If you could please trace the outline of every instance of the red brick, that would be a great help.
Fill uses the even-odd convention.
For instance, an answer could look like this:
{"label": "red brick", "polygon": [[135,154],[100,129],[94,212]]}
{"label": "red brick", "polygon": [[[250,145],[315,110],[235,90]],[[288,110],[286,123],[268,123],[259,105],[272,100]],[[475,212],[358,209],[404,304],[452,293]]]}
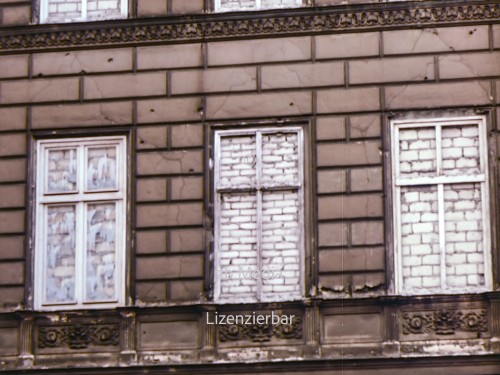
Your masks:
{"label": "red brick", "polygon": [[171,122],[174,121],[195,121],[200,120],[200,115],[199,110],[201,103],[201,99],[197,98],[178,98],[170,99],[164,99],[144,100],[138,101],[137,107],[138,109],[138,119],[139,123]]}
{"label": "red brick", "polygon": [[376,164],[380,164],[382,160],[381,149],[381,141],[359,141],[361,142],[339,143],[326,143],[318,144],[317,149],[317,166],[338,166],[355,165]]}
{"label": "red brick", "polygon": [[41,53],[33,55],[33,73],[35,76],[42,75],[71,74],[84,72],[88,73],[103,72],[132,71],[132,60],[133,50],[130,48],[121,48],[119,49],[89,50],[77,51]]}
{"label": "red brick", "polygon": [[375,56],[379,55],[379,33],[375,32],[371,32],[367,33],[360,33],[338,34],[315,36],[316,46],[316,59],[333,58],[340,58],[366,56]]}
{"label": "red brick", "polygon": [[32,112],[32,128],[61,128],[77,126],[99,126],[122,125],[132,123],[132,102],[111,102],[109,103],[75,104],[73,105],[63,105],[41,106],[33,107]]}
{"label": "red brick", "polygon": [[357,60],[349,62],[349,84],[355,84],[404,81],[417,81],[434,80],[434,58],[431,56],[427,57],[393,58],[374,59],[364,60]]}
{"label": "red brick", "polygon": [[488,26],[466,26],[439,28],[387,31],[383,31],[384,50],[384,54],[408,54],[426,52],[447,52],[467,50],[487,49],[489,45],[488,38]]}
{"label": "red brick", "polygon": [[490,104],[492,100],[491,95],[489,82],[483,81],[469,81],[471,82],[449,83],[426,84],[418,85],[394,86],[385,88],[386,107],[389,109],[408,108],[420,108],[425,107],[429,108],[449,106],[474,105]]}
{"label": "red brick", "polygon": [[175,71],[171,72],[171,88],[172,94],[200,93],[211,92],[240,91],[256,91],[257,87],[257,72],[255,67],[245,67],[243,68],[211,69],[205,70],[197,70]]}
{"label": "red brick", "polygon": [[207,117],[213,119],[252,117],[288,116],[312,113],[312,100],[311,93],[307,92],[289,92],[287,93],[249,94],[242,95],[220,96],[211,96],[207,98]]}
{"label": "red brick", "polygon": [[319,246],[345,246],[347,243],[347,238],[348,228],[345,223],[322,223],[318,225],[319,242]]}
{"label": "red brick", "polygon": [[329,62],[325,63],[292,64],[286,65],[274,65],[262,67],[262,89],[290,88],[294,88],[326,86],[340,85],[344,84],[344,72],[343,63],[339,62]]}
{"label": "red brick", "polygon": [[8,107],[6,108],[0,108],[0,117],[2,120],[0,123],[0,131],[7,130],[22,130],[26,128],[27,118],[26,112],[26,108],[22,107]]}
{"label": "red brick", "polygon": [[383,215],[383,197],[379,194],[372,194],[368,195],[349,195],[326,197],[318,197],[318,219],[342,219],[355,218],[378,217]]}
{"label": "red brick", "polygon": [[125,97],[134,97],[158,95],[165,95],[167,84],[165,73],[144,73],[142,74],[131,74],[107,76],[101,76],[85,77],[84,82],[84,99],[114,98]]}
{"label": "red brick", "polygon": [[210,66],[217,65],[246,64],[256,63],[307,60],[311,59],[311,37],[296,37],[292,38],[264,39],[245,40],[211,43],[208,47],[208,62]]}
{"label": "red brick", "polygon": [[152,175],[159,174],[198,173],[203,171],[203,151],[175,151],[165,152],[143,153],[138,154],[137,159],[137,173],[140,175]]}
{"label": "red brick", "polygon": [[152,227],[171,226],[194,225],[202,224],[202,219],[203,215],[202,204],[194,203],[186,203],[182,204],[167,204],[145,205],[137,205],[137,227]]}
{"label": "red brick", "polygon": [[439,66],[440,78],[444,79],[495,76],[500,76],[500,52],[491,52],[493,53],[462,54],[458,54],[439,56]]}
{"label": "red brick", "polygon": [[137,65],[139,70],[148,69],[167,69],[181,67],[199,67],[203,66],[202,49],[203,49],[202,44],[181,44],[177,45],[156,46],[148,47],[137,47]]}
{"label": "red brick", "polygon": [[28,73],[28,63],[29,55],[13,55],[11,56],[0,56],[0,78],[25,77],[27,77]]}
{"label": "red brick", "polygon": [[57,79],[42,79],[11,81],[7,81],[0,83],[0,102],[4,104],[32,102],[57,101],[62,101],[77,100],[79,97],[79,82],[78,78],[61,78]]}
{"label": "red brick", "polygon": [[317,109],[318,113],[337,113],[380,110],[380,105],[379,90],[376,88],[370,87],[366,88],[334,89],[328,90],[318,90],[317,95]]}

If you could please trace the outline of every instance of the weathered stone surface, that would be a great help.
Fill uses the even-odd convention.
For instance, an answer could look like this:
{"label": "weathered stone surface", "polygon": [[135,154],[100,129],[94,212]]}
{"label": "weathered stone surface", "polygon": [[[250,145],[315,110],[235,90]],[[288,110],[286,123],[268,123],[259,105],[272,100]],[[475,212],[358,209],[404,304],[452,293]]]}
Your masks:
{"label": "weathered stone surface", "polygon": [[199,335],[199,324],[198,320],[186,321],[180,321],[167,322],[143,322],[140,324],[139,335],[140,350],[160,350],[183,349],[194,349],[198,347],[200,342]]}
{"label": "weathered stone surface", "polygon": [[351,223],[351,240],[353,245],[369,245],[384,244],[384,226],[382,221],[365,221],[363,222],[355,222]]}
{"label": "weathered stone surface", "polygon": [[148,47],[137,47],[137,65],[139,70],[146,69],[162,69],[194,67],[198,67],[203,66],[203,62],[202,53],[203,49],[202,44],[181,44],[177,45],[156,46]]}
{"label": "weathered stone surface", "polygon": [[0,103],[5,104],[34,102],[57,101],[64,101],[77,100],[79,97],[79,80],[76,78],[61,78],[57,79],[39,79],[33,80],[5,81],[0,83]]}
{"label": "weathered stone surface", "polygon": [[66,128],[74,126],[104,126],[130,124],[132,121],[132,102],[109,102],[107,103],[77,104],[65,105],[38,106],[32,108],[32,128]]}
{"label": "weathered stone surface", "polygon": [[373,270],[381,270],[385,269],[385,255],[384,248],[380,247],[375,247],[371,248],[340,249],[332,250],[323,250],[319,252],[319,272],[341,272]]}
{"label": "weathered stone surface", "polygon": [[201,199],[203,198],[203,177],[180,177],[176,178],[171,178],[171,187],[170,198],[173,200]]}
{"label": "weathered stone surface", "polygon": [[312,113],[312,100],[311,93],[305,92],[287,92],[285,93],[251,94],[224,96],[211,96],[207,98],[207,117],[216,119],[255,117],[286,116]]}
{"label": "weathered stone surface", "polygon": [[9,130],[21,130],[26,128],[27,116],[26,112],[26,108],[22,107],[9,107],[5,108],[0,108],[0,131]]}
{"label": "weathered stone surface", "polygon": [[431,29],[383,31],[384,54],[400,54],[430,52],[448,52],[466,50],[488,49],[488,26],[478,26],[454,27]]}
{"label": "weathered stone surface", "polygon": [[145,149],[166,148],[168,147],[167,138],[168,131],[166,126],[157,126],[153,127],[139,127],[137,130],[137,149]]}
{"label": "weathered stone surface", "polygon": [[371,313],[357,313],[359,314],[345,315],[326,315],[324,318],[324,337],[326,342],[343,342],[349,341],[357,343],[361,341],[376,341],[381,340],[383,324],[381,316],[379,314]]}
{"label": "weathered stone surface", "polygon": [[311,57],[311,37],[293,37],[295,38],[263,39],[221,42],[211,43],[208,47],[208,62],[209,66],[218,65],[245,64],[284,61],[290,61],[309,60]]}
{"label": "weathered stone surface", "polygon": [[434,71],[434,58],[431,56],[427,57],[392,58],[379,59],[357,60],[349,62],[349,84],[373,83],[405,81],[419,81],[434,80],[435,76]]}
{"label": "weathered stone surface", "polygon": [[[0,285],[24,284],[24,262],[10,262],[8,263],[0,263]],[[2,224],[1,219],[0,220],[0,224]]]}
{"label": "weathered stone surface", "polygon": [[25,204],[26,196],[26,189],[25,184],[16,184],[14,185],[0,185],[0,208],[8,208],[23,207]]}
{"label": "weathered stone surface", "polygon": [[142,302],[167,302],[167,282],[137,282],[136,287],[136,299]]}
{"label": "weathered stone surface", "polygon": [[84,78],[84,99],[116,98],[125,97],[134,97],[158,95],[165,95],[167,90],[167,82],[165,73],[144,73],[140,74],[134,74],[103,76],[93,76]]}
{"label": "weathered stone surface", "polygon": [[14,55],[10,56],[0,56],[0,78],[26,77],[27,77],[28,73],[28,63],[29,55]]}
{"label": "weathered stone surface", "polygon": [[337,193],[346,191],[346,170],[320,170],[317,175],[318,181],[318,193]]}
{"label": "weathered stone surface", "polygon": [[43,75],[66,74],[73,74],[83,72],[90,73],[103,72],[132,71],[132,60],[133,50],[130,48],[122,48],[118,49],[111,49],[87,51],[76,51],[41,53],[34,54],[33,59],[33,76]]}
{"label": "weathered stone surface", "polygon": [[203,151],[195,150],[191,151],[178,151],[146,153],[140,153],[137,157],[137,171],[139,175],[171,174],[184,173],[199,173],[203,171]]}
{"label": "weathered stone surface", "polygon": [[447,83],[395,86],[386,87],[385,93],[386,107],[391,109],[402,108],[434,108],[438,102],[440,107],[446,106],[475,105],[488,104],[492,102],[491,90],[489,82],[483,81],[468,81],[470,82]]}
{"label": "weathered stone surface", "polygon": [[219,69],[197,70],[175,71],[171,72],[171,88],[172,94],[202,93],[219,92],[244,91],[257,91],[257,71],[255,67],[244,67],[242,68],[231,68]]}
{"label": "weathered stone surface", "polygon": [[26,145],[27,141],[26,138],[27,138],[25,134],[4,134],[0,136],[0,156],[18,156],[27,154],[27,149]]}
{"label": "weathered stone surface", "polygon": [[340,85],[344,84],[344,72],[343,63],[339,62],[327,62],[325,63],[291,64],[287,65],[277,65],[263,66],[261,70],[262,74],[262,89],[291,88],[314,87]]}
{"label": "weathered stone surface", "polygon": [[380,116],[376,115],[365,115],[361,116],[350,116],[350,138],[363,138],[376,137],[381,135],[381,120]]}
{"label": "weathered stone surface", "polygon": [[170,122],[177,121],[195,121],[200,119],[199,109],[201,104],[201,99],[197,98],[171,98],[166,99],[142,100],[137,102],[138,122],[143,123]]}
{"label": "weathered stone surface", "polygon": [[350,175],[350,183],[351,191],[357,192],[360,191],[365,191],[382,190],[383,187],[382,182],[383,173],[382,168],[375,168],[352,169]]}
{"label": "weathered stone surface", "polygon": [[185,255],[181,256],[172,256],[137,258],[137,277],[140,280],[155,279],[167,279],[183,277],[201,277],[203,273],[203,256],[199,255]]}
{"label": "weathered stone surface", "polygon": [[26,179],[26,159],[6,159],[4,160],[0,160],[0,182],[4,182],[23,181]]}
{"label": "weathered stone surface", "polygon": [[345,223],[322,223],[318,225],[319,242],[319,246],[343,246],[347,244],[347,240],[348,228]]}
{"label": "weathered stone surface", "polygon": [[167,0],[138,0],[137,5],[137,15],[140,17],[159,16],[163,16],[167,15]]}
{"label": "weathered stone surface", "polygon": [[178,281],[170,281],[170,299],[173,301],[198,301],[203,291],[203,282],[195,280],[189,281],[180,280]]}
{"label": "weathered stone surface", "polygon": [[203,13],[204,9],[204,0],[192,0],[188,1],[182,0],[171,0],[172,4],[172,14],[176,14],[199,13]]}
{"label": "weathered stone surface", "polygon": [[323,219],[361,218],[383,216],[383,200],[380,194],[369,194],[365,195],[350,195],[326,197],[318,197],[318,218]]}
{"label": "weathered stone surface", "polygon": [[155,178],[151,179],[141,179],[137,180],[137,202],[148,201],[165,201],[167,198],[167,180],[163,178]]}
{"label": "weathered stone surface", "polygon": [[184,225],[198,225],[202,224],[202,204],[194,203],[186,203],[184,204],[168,204],[146,205],[138,205],[137,210],[137,226],[141,227],[181,226]]}
{"label": "weathered stone surface", "polygon": [[322,90],[318,90],[317,95],[317,109],[318,113],[337,113],[352,112],[376,110],[380,109],[380,102],[379,91],[377,88],[367,87],[361,88],[338,89]]}
{"label": "weathered stone surface", "polygon": [[153,231],[141,231],[137,232],[136,237],[136,250],[138,254],[162,253],[166,252],[168,247],[167,242],[167,235],[165,230],[157,230]]}
{"label": "weathered stone surface", "polygon": [[341,116],[330,116],[328,117],[318,117],[316,120],[316,134],[317,140],[333,140],[344,139],[346,136],[345,121],[345,117]]}
{"label": "weathered stone surface", "polygon": [[21,259],[24,254],[24,244],[25,246],[24,236],[2,236],[0,239],[0,259]]}
{"label": "weathered stone surface", "polygon": [[5,356],[16,355],[18,354],[19,340],[19,336],[18,327],[0,327],[0,355]]}
{"label": "weathered stone surface", "polygon": [[379,35],[375,32],[368,33],[337,34],[327,35],[315,36],[316,46],[316,59],[333,58],[359,57],[361,56],[375,56],[379,55]]}
{"label": "weathered stone surface", "polygon": [[461,78],[466,78],[492,76],[496,76],[500,75],[500,52],[491,52],[493,53],[462,54],[444,55],[439,57],[439,70],[440,78],[444,79]]}
{"label": "weathered stone surface", "polygon": [[176,148],[179,147],[188,147],[203,146],[203,129],[202,125],[190,125],[184,125],[174,126],[170,127],[171,135],[171,146]]}
{"label": "weathered stone surface", "polygon": [[16,6],[4,7],[0,9],[1,15],[1,26],[12,26],[29,25],[31,16],[31,6],[22,5],[24,6]]}
{"label": "weathered stone surface", "polygon": [[203,229],[177,229],[170,231],[170,252],[196,251],[200,251],[204,249],[203,236]]}
{"label": "weathered stone surface", "polygon": [[317,145],[317,160],[318,166],[340,166],[355,165],[376,164],[380,164],[382,159],[380,149],[381,145],[380,141],[365,141],[361,142],[339,143],[322,143]]}

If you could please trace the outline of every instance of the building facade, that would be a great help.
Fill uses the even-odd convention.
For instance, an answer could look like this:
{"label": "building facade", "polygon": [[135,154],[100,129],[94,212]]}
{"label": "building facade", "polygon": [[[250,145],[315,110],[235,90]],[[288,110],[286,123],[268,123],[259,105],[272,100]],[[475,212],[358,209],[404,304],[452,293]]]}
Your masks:
{"label": "building facade", "polygon": [[274,373],[289,374],[500,374],[500,285],[498,179],[500,112],[500,1],[494,1],[184,0],[0,0],[0,370],[10,374]]}

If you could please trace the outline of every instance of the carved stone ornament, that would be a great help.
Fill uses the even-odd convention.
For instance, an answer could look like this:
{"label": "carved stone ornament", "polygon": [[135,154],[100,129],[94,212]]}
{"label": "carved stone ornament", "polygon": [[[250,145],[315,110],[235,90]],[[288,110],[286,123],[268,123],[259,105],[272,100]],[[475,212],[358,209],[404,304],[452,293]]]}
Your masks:
{"label": "carved stone ornament", "polygon": [[419,334],[453,335],[458,332],[487,332],[486,310],[466,311],[442,309],[432,312],[406,313],[402,315],[402,331],[404,335]]}
{"label": "carved stone ornament", "polygon": [[118,324],[73,324],[75,325],[53,326],[42,326],[38,327],[38,348],[58,348],[67,346],[71,349],[86,349],[89,345],[104,346],[118,346],[120,333]]}
{"label": "carved stone ornament", "polygon": [[249,340],[253,342],[268,342],[274,337],[280,339],[302,339],[302,317],[294,317],[291,324],[242,324],[218,325],[218,339],[222,342],[230,341]]}
{"label": "carved stone ornament", "polygon": [[496,21],[500,18],[500,8],[498,0],[457,5],[451,1],[437,1],[422,4],[414,3],[405,3],[397,5],[346,7],[326,7],[319,11],[309,8],[302,8],[278,14],[274,12],[254,15],[250,12],[235,17],[227,14],[197,15],[190,17],[166,17],[147,20],[137,19],[118,21],[93,22],[75,25],[46,25],[0,29],[0,50],[39,49],[78,46],[119,45],[128,45],[174,41],[205,41],[252,36],[274,36],[281,34],[323,33],[348,29],[375,29],[407,26],[444,25],[448,26],[454,23]]}

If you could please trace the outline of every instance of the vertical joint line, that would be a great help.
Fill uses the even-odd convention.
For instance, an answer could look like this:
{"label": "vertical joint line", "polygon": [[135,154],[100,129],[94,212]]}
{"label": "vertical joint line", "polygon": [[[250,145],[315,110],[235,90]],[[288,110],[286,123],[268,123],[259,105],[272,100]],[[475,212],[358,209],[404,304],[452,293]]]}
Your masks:
{"label": "vertical joint line", "polygon": [[262,298],[262,279],[261,275],[262,265],[262,224],[263,220],[262,215],[262,198],[261,177],[262,167],[262,135],[261,131],[256,131],[256,169],[257,201],[257,267],[258,267],[257,271],[259,276],[257,279],[257,301],[261,302]]}
{"label": "vertical joint line", "polygon": [[257,66],[256,76],[257,78],[257,83],[256,81],[257,87],[257,92],[259,92],[259,94],[262,90],[262,73],[261,66]]}
{"label": "vertical joint line", "polygon": [[344,79],[345,87],[349,88],[349,63],[346,61],[344,61]]}
{"label": "vertical joint line", "polygon": [[439,58],[438,56],[434,56],[434,61],[435,77],[435,81],[438,82],[440,81],[440,75],[439,62]]}
{"label": "vertical joint line", "polygon": [[439,228],[439,240],[440,254],[441,290],[443,292],[446,288],[446,248],[445,231],[444,208],[444,187],[442,183],[438,185],[438,206]]}

